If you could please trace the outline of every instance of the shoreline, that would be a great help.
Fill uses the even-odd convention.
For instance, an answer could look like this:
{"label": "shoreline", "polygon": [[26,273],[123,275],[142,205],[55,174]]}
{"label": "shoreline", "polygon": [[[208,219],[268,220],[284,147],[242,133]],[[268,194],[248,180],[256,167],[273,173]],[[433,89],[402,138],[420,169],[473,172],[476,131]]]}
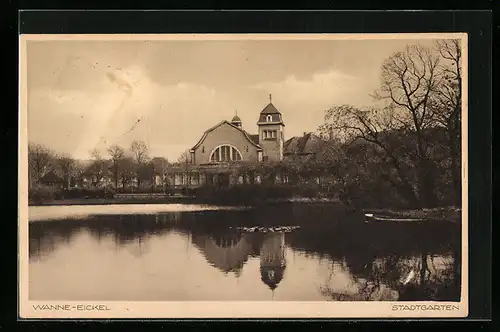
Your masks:
{"label": "shoreline", "polygon": [[263,201],[258,200],[246,202],[226,202],[215,199],[199,199],[187,196],[179,197],[166,197],[119,198],[99,198],[77,199],[65,199],[40,202],[29,202],[27,206],[63,206],[86,205],[102,205],[137,204],[201,204],[242,206],[253,205],[257,206],[266,205],[290,203],[300,203],[315,204],[319,203],[328,204],[341,204],[338,200],[321,198],[300,198],[278,199],[270,199]]}
{"label": "shoreline", "polygon": [[[311,198],[297,197],[285,199],[269,199],[264,201],[238,202],[223,202],[216,199],[198,199],[192,196],[182,196],[176,197],[169,197],[113,198],[63,199],[65,200],[54,200],[42,202],[29,202],[28,207],[59,206],[67,206],[86,205],[91,206],[100,205],[121,205],[166,204],[196,204],[228,206],[246,206],[251,205],[256,207],[265,205],[286,204],[342,204],[339,200],[327,198]],[[362,213],[371,213],[377,216],[382,216],[390,218],[404,218],[444,220],[457,221],[461,221],[461,207],[446,207],[411,209],[373,208],[369,208],[363,209]]]}

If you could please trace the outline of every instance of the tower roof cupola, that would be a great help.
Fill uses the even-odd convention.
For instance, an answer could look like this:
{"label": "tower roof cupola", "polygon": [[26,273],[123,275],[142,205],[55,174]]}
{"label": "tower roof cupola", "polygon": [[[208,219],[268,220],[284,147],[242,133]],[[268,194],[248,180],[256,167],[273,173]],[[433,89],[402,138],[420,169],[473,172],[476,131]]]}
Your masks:
{"label": "tower roof cupola", "polygon": [[242,122],[240,118],[237,114],[237,110],[236,113],[234,117],[232,118],[231,123],[232,124],[238,127],[241,127],[242,126]]}
{"label": "tower roof cupola", "polygon": [[258,124],[258,125],[263,124],[280,124],[284,125],[280,111],[276,108],[272,102],[272,96],[270,93],[269,98],[269,103],[260,113]]}

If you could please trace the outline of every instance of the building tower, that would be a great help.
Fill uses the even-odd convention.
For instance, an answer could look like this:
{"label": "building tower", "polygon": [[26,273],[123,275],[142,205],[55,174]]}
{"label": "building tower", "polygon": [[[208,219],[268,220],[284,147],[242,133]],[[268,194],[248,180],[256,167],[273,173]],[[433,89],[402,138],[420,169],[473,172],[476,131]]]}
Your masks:
{"label": "building tower", "polygon": [[231,123],[232,124],[240,128],[242,127],[242,122],[238,115],[237,114],[237,110],[236,113],[234,117],[232,118]]}
{"label": "building tower", "polygon": [[281,161],[283,158],[284,130],[285,125],[284,125],[281,113],[276,108],[272,103],[272,96],[269,94],[269,103],[260,113],[259,119],[257,124],[259,129],[259,144],[263,150],[263,161]]}

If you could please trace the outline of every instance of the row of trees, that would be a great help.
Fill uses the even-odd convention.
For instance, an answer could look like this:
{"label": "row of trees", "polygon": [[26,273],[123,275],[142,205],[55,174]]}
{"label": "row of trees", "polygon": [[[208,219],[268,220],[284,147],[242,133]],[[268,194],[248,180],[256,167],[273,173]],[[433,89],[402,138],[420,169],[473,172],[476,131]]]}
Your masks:
{"label": "row of trees", "polygon": [[374,103],[372,107],[360,108],[349,105],[336,105],[326,111],[325,122],[319,129],[320,134],[330,144],[321,151],[322,157],[342,166],[339,179],[345,182],[345,187],[361,190],[366,194],[372,189],[378,189],[377,195],[389,195],[393,193],[404,200],[407,205],[433,207],[445,201],[459,205],[461,197],[461,153],[462,65],[461,45],[459,40],[440,40],[430,47],[419,45],[408,45],[405,50],[391,55],[383,64],[381,70],[381,86],[373,95]]}
{"label": "row of trees", "polygon": [[56,153],[50,149],[40,144],[29,144],[28,153],[28,159],[30,178],[33,184],[39,184],[43,176],[49,172],[53,172],[63,179],[68,187],[72,179],[77,184],[82,185],[85,177],[90,178],[92,187],[98,186],[104,178],[111,178],[116,189],[120,185],[124,188],[136,179],[138,187],[142,187],[142,184],[146,181],[150,181],[154,185],[156,175],[161,175],[157,178],[163,181],[163,176],[169,164],[168,159],[161,157],[149,158],[148,147],[143,141],[133,141],[128,150],[125,149],[118,145],[110,146],[106,151],[102,151],[95,149],[90,152],[90,161],[86,163],[72,158],[68,155]]}

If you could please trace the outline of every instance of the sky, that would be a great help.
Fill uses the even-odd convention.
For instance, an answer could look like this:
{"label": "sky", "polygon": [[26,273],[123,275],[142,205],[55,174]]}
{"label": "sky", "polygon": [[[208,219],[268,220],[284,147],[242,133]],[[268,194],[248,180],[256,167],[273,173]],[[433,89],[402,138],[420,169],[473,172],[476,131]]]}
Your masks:
{"label": "sky", "polygon": [[322,124],[325,110],[337,104],[367,105],[372,102],[370,94],[380,86],[380,72],[383,61],[395,52],[403,51],[407,44],[426,44],[428,40],[387,39],[383,40],[148,40],[91,41],[85,40],[29,40],[27,47],[28,141],[46,146],[59,153],[64,153],[79,159],[90,159],[90,151],[96,147],[104,156],[108,147],[116,143],[128,150],[133,140],[143,140],[148,144],[150,156],[164,157],[175,162],[183,151],[194,146],[206,130],[223,120],[230,120],[237,113],[242,120],[244,129],[252,134],[257,132],[258,113],[268,104],[271,93],[273,103],[282,114],[285,125],[285,139],[316,130]]}

